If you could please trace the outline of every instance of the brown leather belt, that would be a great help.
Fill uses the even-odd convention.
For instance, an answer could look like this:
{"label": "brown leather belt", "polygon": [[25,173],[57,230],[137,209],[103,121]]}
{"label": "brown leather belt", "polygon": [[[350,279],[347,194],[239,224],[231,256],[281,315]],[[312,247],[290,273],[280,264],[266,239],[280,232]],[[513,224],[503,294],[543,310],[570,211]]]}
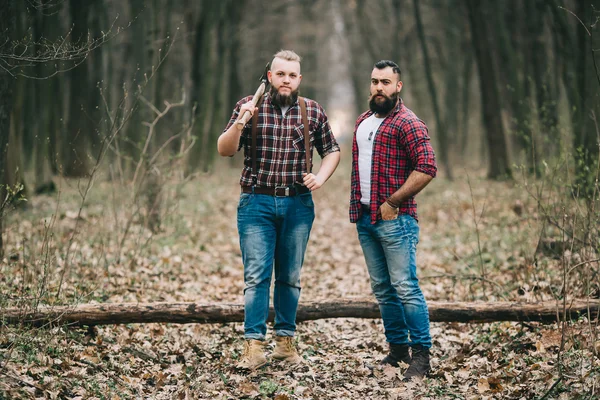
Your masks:
{"label": "brown leather belt", "polygon": [[278,197],[290,197],[295,196],[301,194],[309,193],[310,191],[307,187],[298,185],[294,186],[268,187],[261,187],[241,186],[241,191],[244,193],[248,193],[263,194]]}

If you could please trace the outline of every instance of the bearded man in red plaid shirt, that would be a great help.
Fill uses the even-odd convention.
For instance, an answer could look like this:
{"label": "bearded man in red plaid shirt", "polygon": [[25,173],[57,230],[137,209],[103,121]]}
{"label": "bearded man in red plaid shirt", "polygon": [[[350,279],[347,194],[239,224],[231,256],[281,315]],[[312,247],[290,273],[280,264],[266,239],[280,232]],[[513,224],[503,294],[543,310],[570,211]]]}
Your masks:
{"label": "bearded man in red plaid shirt", "polygon": [[[293,338],[296,328],[296,315],[300,292],[300,273],[309,236],[315,215],[312,192],[322,187],[337,167],[340,158],[339,147],[331,131],[327,116],[321,106],[313,100],[298,98],[298,90],[302,77],[300,73],[300,57],[293,51],[283,50],[275,54],[267,75],[271,88],[258,108],[251,103],[252,96],[245,97],[237,103],[227,126],[218,141],[218,151],[223,156],[232,156],[243,147],[245,159],[240,182],[242,191],[238,207],[238,228],[244,269],[245,331],[244,351],[238,367],[246,369],[255,369],[267,363],[264,349],[269,309],[270,285],[274,267],[275,273],[274,301],[275,317],[275,348],[271,357],[291,364],[303,361],[295,349]],[[313,174],[306,153],[302,108],[303,102],[306,109],[310,154],[314,148],[322,158],[318,174]],[[255,155],[254,161],[252,147],[252,122],[242,127],[237,122],[246,112],[257,113]]]}
{"label": "bearded man in red plaid shirt", "polygon": [[409,365],[404,374],[404,380],[422,379],[430,369],[430,353],[431,343],[428,308],[416,276],[416,248],[419,237],[419,230],[415,197],[436,175],[437,170],[434,152],[431,146],[427,128],[423,121],[404,105],[399,95],[403,85],[400,69],[396,63],[388,60],[381,60],[376,63],[371,74],[369,110],[358,117],[355,127],[352,152],[353,157],[350,208],[350,220],[356,225],[371,281],[372,290],[378,302],[390,351],[381,363],[398,367],[401,361]]}

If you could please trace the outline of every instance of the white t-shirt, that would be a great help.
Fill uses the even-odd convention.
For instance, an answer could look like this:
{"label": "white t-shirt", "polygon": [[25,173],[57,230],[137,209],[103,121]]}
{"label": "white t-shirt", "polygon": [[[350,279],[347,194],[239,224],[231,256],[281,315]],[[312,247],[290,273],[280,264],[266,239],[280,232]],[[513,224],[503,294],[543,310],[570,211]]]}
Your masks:
{"label": "white t-shirt", "polygon": [[379,127],[385,118],[378,118],[373,114],[361,122],[357,130],[356,138],[358,147],[358,165],[361,193],[361,203],[368,205],[370,204],[371,181],[372,159],[373,145]]}
{"label": "white t-shirt", "polygon": [[284,106],[280,108],[282,109],[281,110],[282,116],[285,116],[286,112],[288,111],[290,107],[288,106]]}

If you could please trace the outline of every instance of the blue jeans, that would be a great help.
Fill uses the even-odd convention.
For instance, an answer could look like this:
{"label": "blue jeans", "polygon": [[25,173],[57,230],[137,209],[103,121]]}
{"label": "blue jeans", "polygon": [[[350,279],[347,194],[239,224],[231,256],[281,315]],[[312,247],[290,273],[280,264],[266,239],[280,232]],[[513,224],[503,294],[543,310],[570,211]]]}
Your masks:
{"label": "blue jeans", "polygon": [[301,290],[300,283],[300,273],[309,236],[315,216],[312,194],[308,193],[290,197],[277,197],[261,194],[241,193],[238,209],[238,227],[244,270],[244,282],[245,319],[244,326],[246,339],[265,340],[269,310],[270,288],[274,265],[275,269],[274,305],[275,313],[274,329],[277,336],[293,336],[296,329],[296,313]]}
{"label": "blue jeans", "polygon": [[419,236],[419,227],[417,221],[412,217],[406,214],[400,214],[397,219],[388,221],[378,221],[372,226],[368,213],[364,213],[357,222],[357,228],[359,239],[365,258],[371,281],[372,290],[379,306],[383,321],[387,341],[392,344],[398,344],[421,345],[426,348],[431,348],[431,343],[428,308],[416,275],[416,248]]}

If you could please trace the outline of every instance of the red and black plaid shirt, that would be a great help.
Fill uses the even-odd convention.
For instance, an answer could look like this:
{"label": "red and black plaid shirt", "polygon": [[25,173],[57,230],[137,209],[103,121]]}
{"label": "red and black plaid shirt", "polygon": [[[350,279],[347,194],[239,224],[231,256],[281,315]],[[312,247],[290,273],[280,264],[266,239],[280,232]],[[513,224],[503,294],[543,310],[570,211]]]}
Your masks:
{"label": "red and black plaid shirt", "polygon": [[[377,211],[381,204],[402,186],[412,171],[419,171],[435,178],[437,170],[434,151],[431,146],[426,125],[411,110],[404,106],[401,99],[397,105],[385,119],[379,128],[373,144],[371,176],[371,196],[370,200],[371,218],[371,223],[375,223],[377,219]],[[368,111],[359,116],[356,122],[354,133],[352,153],[353,157],[352,166],[350,208],[349,212],[351,222],[356,222],[361,214],[361,193],[358,163],[358,148],[356,138],[356,131],[361,122],[372,115],[373,111]],[[417,220],[417,205],[415,200],[413,196],[400,205],[399,212],[411,215]]]}
{"label": "red and black plaid shirt", "polygon": [[[260,106],[257,124],[256,171],[257,181],[256,186],[263,187],[290,186],[303,181],[302,173],[307,172],[304,139],[304,128],[300,107],[298,102],[292,105],[283,117],[279,107],[273,104],[268,93]],[[322,108],[316,101],[305,98],[310,137],[311,160],[314,147],[322,158],[333,152],[341,151],[331,131],[327,116]],[[252,120],[250,120],[243,129],[240,139],[238,150],[244,147],[244,166],[240,181],[241,186],[252,186],[252,169],[251,148],[252,136],[251,132]],[[242,99],[237,103],[224,132],[237,120],[241,105],[251,100],[253,96],[249,96]]]}

